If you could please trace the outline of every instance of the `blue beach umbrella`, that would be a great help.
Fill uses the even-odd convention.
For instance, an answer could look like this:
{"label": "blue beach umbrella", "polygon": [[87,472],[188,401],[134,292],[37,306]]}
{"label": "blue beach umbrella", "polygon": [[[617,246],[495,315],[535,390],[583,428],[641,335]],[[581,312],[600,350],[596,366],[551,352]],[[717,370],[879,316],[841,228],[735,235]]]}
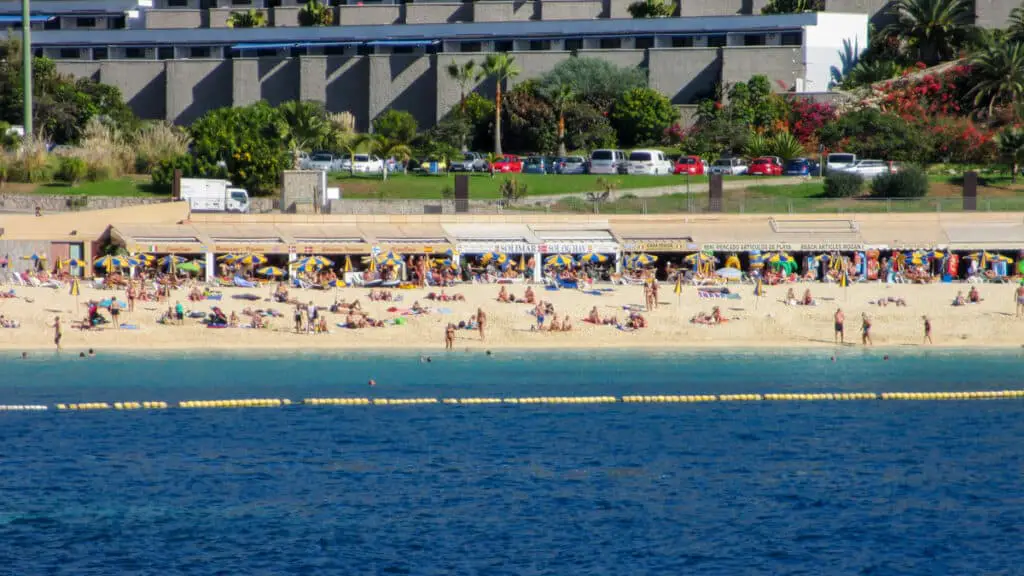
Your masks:
{"label": "blue beach umbrella", "polygon": [[546,259],[545,263],[547,266],[558,267],[566,267],[574,264],[575,260],[569,255],[560,254],[551,256]]}
{"label": "blue beach umbrella", "polygon": [[263,276],[270,277],[281,277],[285,275],[285,271],[281,268],[272,266],[266,266],[268,267],[263,267],[256,270],[256,274]]}
{"label": "blue beach umbrella", "polygon": [[316,269],[333,266],[334,262],[326,257],[320,256],[310,256],[299,260],[296,265],[305,269],[312,268]]}
{"label": "blue beach umbrella", "polygon": [[100,258],[94,262],[94,266],[98,268],[102,268],[109,273],[116,268],[124,268],[129,266],[127,257],[108,255]]}
{"label": "blue beach umbrella", "polygon": [[658,261],[658,256],[642,253],[631,256],[627,261],[627,263],[631,268],[649,266],[654,264]]}
{"label": "blue beach umbrella", "polygon": [[261,266],[267,262],[267,258],[260,254],[249,254],[236,258],[234,262],[247,266]]}
{"label": "blue beach umbrella", "polygon": [[497,265],[501,265],[505,264],[508,260],[508,256],[506,254],[492,251],[484,254],[481,258],[481,263],[485,265],[492,263],[492,262]]}
{"label": "blue beach umbrella", "polygon": [[599,264],[608,261],[608,256],[601,254],[593,252],[589,252],[580,256],[580,262],[587,264]]}

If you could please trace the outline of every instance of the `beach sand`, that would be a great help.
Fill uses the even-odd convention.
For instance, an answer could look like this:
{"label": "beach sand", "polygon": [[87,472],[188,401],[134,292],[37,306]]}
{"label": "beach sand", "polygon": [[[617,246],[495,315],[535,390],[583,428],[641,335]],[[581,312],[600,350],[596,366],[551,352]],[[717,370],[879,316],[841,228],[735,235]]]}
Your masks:
{"label": "beach sand", "polygon": [[[643,288],[616,286],[599,296],[568,290],[550,291],[534,286],[538,298],[552,302],[560,318],[569,312],[575,329],[568,333],[532,332],[531,305],[497,303],[498,285],[464,285],[446,291],[465,294],[466,302],[431,303],[424,298],[430,290],[393,290],[404,299],[402,303],[369,302],[367,289],[291,290],[291,296],[305,302],[312,300],[323,310],[337,298],[348,301],[357,298],[374,319],[396,318],[385,310],[390,307],[409,308],[416,300],[435,309],[432,314],[409,317],[406,324],[356,330],[335,327],[346,318],[327,312],[331,333],[323,335],[293,333],[293,307],[268,301],[274,285],[253,289],[225,288],[223,301],[187,302],[187,289],[177,289],[169,304],[180,300],[187,310],[209,311],[213,304],[240,315],[243,308],[275,308],[285,316],[269,320],[270,329],[208,329],[196,320],[186,320],[186,326],[162,325],[156,322],[169,303],[138,302],[134,314],[122,313],[122,322],[134,324],[137,329],[82,331],[70,328],[71,322],[86,317],[87,300],[109,298],[115,292],[83,286],[78,301],[65,290],[17,287],[17,299],[0,299],[0,315],[22,322],[19,329],[0,329],[0,350],[53,350],[53,318],[59,314],[64,326],[63,350],[74,354],[92,347],[98,350],[279,350],[376,349],[443,350],[446,323],[468,319],[481,306],[490,319],[485,342],[476,331],[458,330],[455,350],[473,349],[664,348],[710,347],[735,348],[834,347],[832,322],[837,306],[846,312],[846,345],[860,346],[861,312],[867,312],[872,320],[874,346],[921,346],[924,313],[931,317],[935,347],[1019,347],[1024,345],[1024,319],[1015,319],[1014,285],[980,284],[982,303],[960,307],[950,305],[959,290],[966,294],[970,286],[959,284],[906,285],[860,284],[845,288],[821,284],[792,285],[798,297],[809,287],[819,304],[813,307],[788,306],[782,302],[789,286],[766,287],[766,295],[757,299],[751,285],[732,286],[741,299],[700,300],[695,286],[684,286],[681,297],[673,293],[673,284],[661,284],[659,309],[646,314],[649,328],[628,332],[609,326],[594,326],[581,321],[595,305],[602,316],[615,314],[623,321],[628,315],[623,306],[644,304]],[[729,321],[723,325],[705,326],[689,323],[698,311],[709,312],[717,304]],[[905,298],[907,307],[868,305],[868,301],[890,297]],[[232,296],[246,293],[259,295],[261,301],[232,300]],[[512,285],[510,292],[520,297],[526,287]],[[450,314],[436,313],[437,308],[451,309]],[[124,290],[116,292],[125,301]]]}

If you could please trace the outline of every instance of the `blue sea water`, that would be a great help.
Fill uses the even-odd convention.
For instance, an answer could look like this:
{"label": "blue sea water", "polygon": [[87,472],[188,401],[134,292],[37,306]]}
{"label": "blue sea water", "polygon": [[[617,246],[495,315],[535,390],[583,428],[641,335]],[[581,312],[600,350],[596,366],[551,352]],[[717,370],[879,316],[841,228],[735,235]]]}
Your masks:
{"label": "blue sea water", "polygon": [[[0,574],[937,574],[1020,574],[1024,517],[1024,401],[758,403],[631,405],[336,407],[0,414]],[[182,354],[102,355],[92,359],[0,356],[0,404],[316,396],[410,397],[850,391],[949,391],[1024,387],[1020,352],[912,352],[893,350],[841,354],[833,363],[828,353],[594,352],[559,353],[511,352],[435,355],[429,364],[410,354],[294,354],[269,357]]]}

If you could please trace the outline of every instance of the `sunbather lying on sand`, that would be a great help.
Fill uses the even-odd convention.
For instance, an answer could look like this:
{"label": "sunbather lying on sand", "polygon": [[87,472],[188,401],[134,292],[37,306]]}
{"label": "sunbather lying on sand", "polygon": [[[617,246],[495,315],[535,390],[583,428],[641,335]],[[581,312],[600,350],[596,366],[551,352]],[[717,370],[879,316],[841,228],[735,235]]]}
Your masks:
{"label": "sunbather lying on sand", "polygon": [[709,325],[715,325],[727,322],[727,319],[723,318],[719,307],[715,306],[710,314],[707,314],[700,312],[691,319],[691,323]]}

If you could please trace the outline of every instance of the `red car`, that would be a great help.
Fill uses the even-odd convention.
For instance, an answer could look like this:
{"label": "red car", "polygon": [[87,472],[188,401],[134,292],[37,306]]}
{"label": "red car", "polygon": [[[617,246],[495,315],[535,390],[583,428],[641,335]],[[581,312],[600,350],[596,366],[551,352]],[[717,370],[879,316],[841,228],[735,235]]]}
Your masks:
{"label": "red car", "polygon": [[517,155],[506,155],[493,163],[493,168],[495,172],[508,173],[521,173],[523,168],[523,161]]}
{"label": "red car", "polygon": [[706,172],[706,162],[701,158],[697,156],[681,156],[676,162],[674,168],[674,174],[704,175]]}
{"label": "red car", "polygon": [[781,176],[783,172],[782,160],[776,157],[761,157],[753,160],[748,169],[747,174],[757,176]]}

